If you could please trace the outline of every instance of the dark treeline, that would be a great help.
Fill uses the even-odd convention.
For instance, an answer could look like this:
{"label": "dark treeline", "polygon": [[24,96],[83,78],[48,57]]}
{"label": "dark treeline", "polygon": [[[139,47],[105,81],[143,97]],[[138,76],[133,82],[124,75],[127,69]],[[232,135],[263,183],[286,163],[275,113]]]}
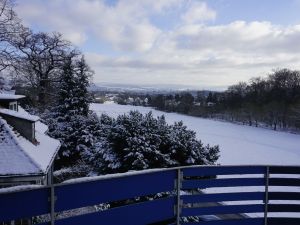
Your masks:
{"label": "dark treeline", "polygon": [[251,126],[268,126],[275,130],[280,129],[300,129],[300,72],[287,69],[279,69],[270,74],[265,78],[258,77],[252,79],[248,82],[241,82],[235,85],[230,86],[225,92],[208,92],[199,91],[196,95],[186,92],[173,95],[160,95],[152,96],[149,100],[149,105],[163,111],[171,111],[196,116],[214,118],[247,124]]}

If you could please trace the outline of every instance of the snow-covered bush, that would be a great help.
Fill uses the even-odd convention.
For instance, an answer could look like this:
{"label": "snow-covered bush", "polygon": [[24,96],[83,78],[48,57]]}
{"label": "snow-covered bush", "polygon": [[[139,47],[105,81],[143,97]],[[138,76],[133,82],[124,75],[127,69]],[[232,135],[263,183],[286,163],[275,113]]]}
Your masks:
{"label": "snow-covered bush", "polygon": [[87,151],[87,149],[92,148],[97,142],[99,138],[100,127],[101,123],[95,115],[89,114],[88,116],[74,115],[67,118],[59,116],[57,117],[50,117],[46,119],[49,126],[48,134],[52,137],[58,139],[61,143],[61,147],[58,153],[58,156],[55,163],[57,169],[58,168],[73,166],[77,161],[81,159],[81,152]]}
{"label": "snow-covered bush", "polygon": [[120,172],[125,172],[131,170],[139,170],[152,168],[173,167],[175,166],[212,164],[216,162],[219,150],[218,146],[204,146],[198,139],[197,141],[195,132],[190,130],[180,122],[170,125],[167,124],[163,116],[155,118],[149,113],[144,115],[136,111],[132,111],[127,115],[120,115],[116,120],[104,115],[100,118],[101,123],[99,136],[97,142],[91,148],[87,148],[82,153],[84,160],[91,165],[93,170],[100,174]]}

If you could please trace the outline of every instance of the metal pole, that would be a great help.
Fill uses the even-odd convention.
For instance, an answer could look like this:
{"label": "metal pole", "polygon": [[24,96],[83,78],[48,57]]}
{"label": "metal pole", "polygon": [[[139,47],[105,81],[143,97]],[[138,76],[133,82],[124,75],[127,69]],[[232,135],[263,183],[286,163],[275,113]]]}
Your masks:
{"label": "metal pole", "polygon": [[55,186],[51,185],[51,200],[50,198],[51,204],[51,216],[50,214],[51,218],[51,225],[54,225],[55,223],[55,200],[56,202],[54,187]]}
{"label": "metal pole", "polygon": [[269,199],[268,195],[269,189],[269,166],[266,167],[265,181],[266,185],[265,183],[265,204],[264,219],[264,225],[267,225],[268,221],[268,205]]}
{"label": "metal pole", "polygon": [[180,217],[182,204],[180,196],[180,192],[182,183],[182,178],[183,180],[181,169],[179,169],[181,168],[177,169],[177,180],[176,185],[177,197],[176,214],[176,224],[179,225],[180,225]]}

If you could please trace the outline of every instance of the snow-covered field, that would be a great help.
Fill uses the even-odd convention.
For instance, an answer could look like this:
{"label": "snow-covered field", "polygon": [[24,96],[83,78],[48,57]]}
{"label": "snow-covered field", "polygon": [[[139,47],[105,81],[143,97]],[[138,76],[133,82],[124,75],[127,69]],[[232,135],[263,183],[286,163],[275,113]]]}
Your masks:
{"label": "snow-covered field", "polygon": [[91,104],[91,110],[95,111],[98,114],[105,113],[111,116],[116,117],[120,114],[128,113],[131,110],[137,110],[143,113],[146,113],[150,111],[156,116],[164,114],[168,123],[171,123],[182,120],[189,129],[196,131],[198,137],[204,144],[219,145],[220,147],[220,158],[218,163],[225,165],[265,164],[280,165],[300,165],[300,135],[282,132],[274,131],[266,129],[240,125],[188,116],[175,113],[167,113],[145,107],[124,105],[118,105],[108,101],[106,104]]}
{"label": "snow-covered field", "polygon": [[[251,165],[255,164],[272,165],[300,165],[300,135],[247,126],[239,125],[235,124],[188,116],[175,113],[167,113],[145,107],[138,106],[120,105],[110,102],[103,104],[92,104],[90,109],[98,114],[105,113],[111,116],[116,117],[121,114],[127,113],[131,110],[137,110],[143,113],[153,112],[153,115],[158,116],[164,114],[168,123],[182,120],[189,129],[196,131],[197,137],[205,144],[220,145],[220,158],[218,163],[225,165]],[[212,193],[224,192],[264,191],[264,187],[224,187],[222,188],[208,188],[203,192]],[[270,187],[270,191],[292,191],[299,192],[299,187]],[[270,216],[278,217],[299,217],[299,213],[269,213]],[[263,203],[260,201],[242,201],[238,202],[224,202],[224,204],[258,204]],[[261,213],[246,214],[251,217],[262,217]],[[293,201],[274,201],[274,203],[287,203],[291,204]],[[247,175],[244,177],[261,177],[261,175]],[[222,176],[217,177],[222,179]],[[298,175],[292,177],[298,177]],[[297,201],[295,203],[300,204]]]}

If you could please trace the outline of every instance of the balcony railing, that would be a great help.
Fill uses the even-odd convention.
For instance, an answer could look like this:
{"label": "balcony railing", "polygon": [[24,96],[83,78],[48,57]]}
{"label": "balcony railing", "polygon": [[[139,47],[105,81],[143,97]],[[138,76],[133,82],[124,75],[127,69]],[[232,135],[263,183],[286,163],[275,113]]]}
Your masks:
{"label": "balcony railing", "polygon": [[151,170],[76,180],[66,183],[20,191],[0,192],[0,223],[28,219],[34,224],[81,225],[137,225],[144,224],[229,225],[300,225],[300,167],[296,166],[193,166],[168,169]]}

